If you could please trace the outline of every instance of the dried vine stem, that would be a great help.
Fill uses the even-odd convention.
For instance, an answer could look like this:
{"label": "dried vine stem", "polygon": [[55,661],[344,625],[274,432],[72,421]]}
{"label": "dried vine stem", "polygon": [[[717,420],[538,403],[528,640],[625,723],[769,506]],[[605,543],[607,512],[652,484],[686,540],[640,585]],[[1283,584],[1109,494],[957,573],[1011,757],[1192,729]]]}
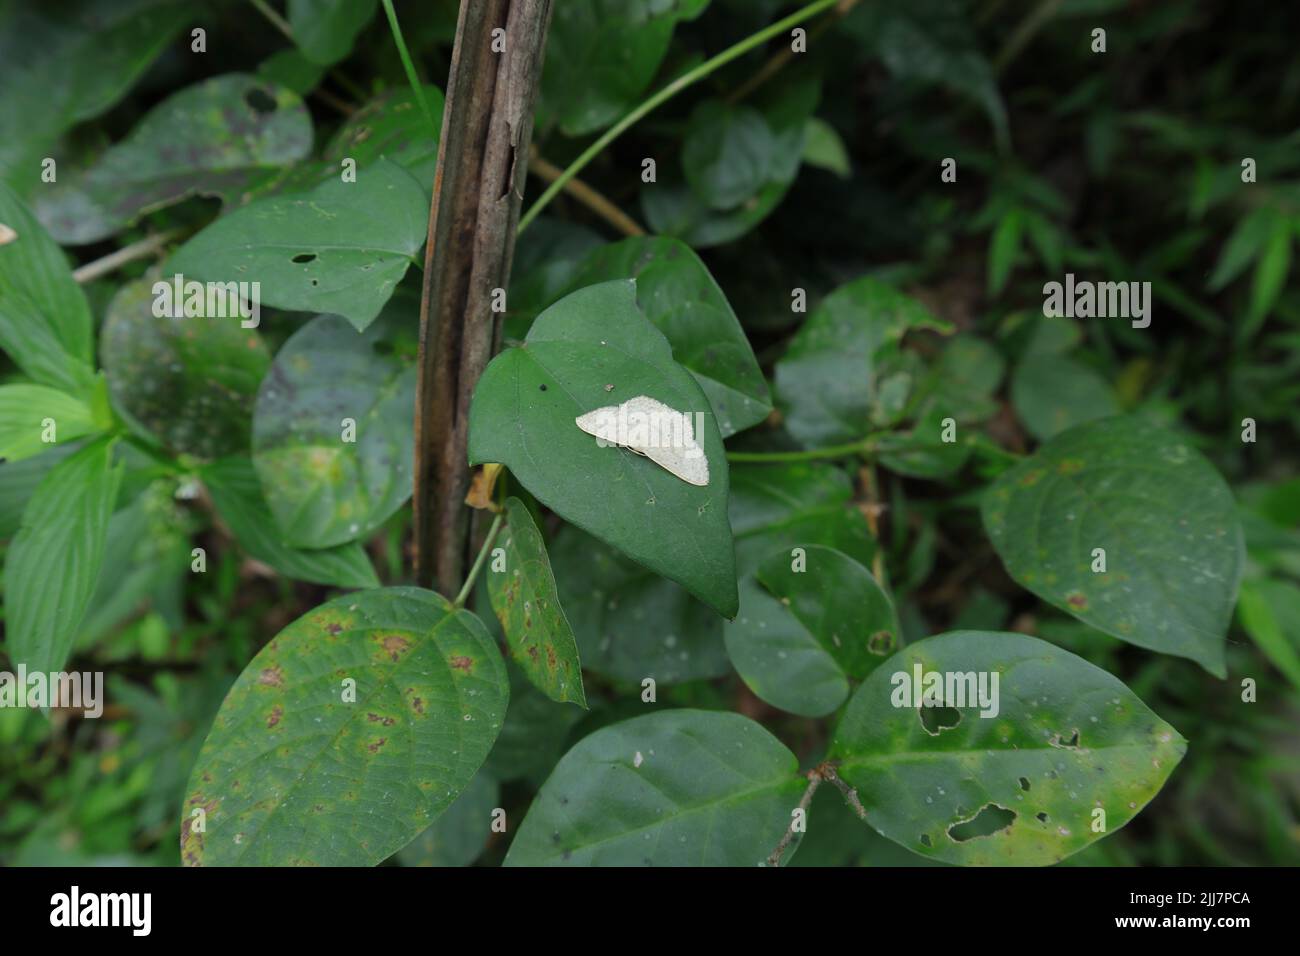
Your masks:
{"label": "dried vine stem", "polygon": [[[472,389],[499,343],[500,317],[490,309],[493,290],[507,287],[527,164],[534,112],[552,0],[466,0],[461,4],[444,112],[425,260],[415,424],[415,571],[417,584],[436,587],[445,595],[457,594],[469,556],[469,513],[463,504],[470,477],[466,459],[468,413]],[[493,31],[501,28],[503,33],[503,52],[493,51]]]}

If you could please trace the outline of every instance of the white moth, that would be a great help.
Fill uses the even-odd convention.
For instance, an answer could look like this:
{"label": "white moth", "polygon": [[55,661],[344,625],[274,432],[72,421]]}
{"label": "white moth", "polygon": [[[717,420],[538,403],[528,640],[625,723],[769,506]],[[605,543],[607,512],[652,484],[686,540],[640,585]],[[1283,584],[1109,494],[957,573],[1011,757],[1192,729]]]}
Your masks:
{"label": "white moth", "polygon": [[[710,479],[707,459],[695,436],[695,429],[691,414],[677,411],[658,400],[642,395],[630,399],[618,405],[603,406],[575,418],[578,427],[586,433],[594,436],[601,447],[616,446],[625,447],[648,458],[681,480],[696,486],[706,486]],[[702,426],[703,413],[696,413],[694,417]]]}

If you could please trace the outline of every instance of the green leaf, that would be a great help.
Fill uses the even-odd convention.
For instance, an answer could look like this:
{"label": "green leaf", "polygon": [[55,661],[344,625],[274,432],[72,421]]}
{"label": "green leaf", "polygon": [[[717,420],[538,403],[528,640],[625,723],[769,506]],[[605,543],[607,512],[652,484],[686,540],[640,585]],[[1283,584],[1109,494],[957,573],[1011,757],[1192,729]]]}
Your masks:
{"label": "green leaf", "polygon": [[65,442],[100,430],[108,424],[99,419],[88,404],[61,391],[40,385],[10,384],[0,386],[0,458],[12,462],[31,457],[47,449],[53,442],[47,442],[44,437],[46,420],[53,424],[54,442]]}
{"label": "green leaf", "polygon": [[499,787],[496,781],[484,771],[480,771],[458,797],[436,821],[410,844],[397,853],[397,859],[403,866],[420,867],[468,867],[482,852],[491,834],[493,812],[499,805]]}
{"label": "green leaf", "polygon": [[[469,784],[490,750],[507,709],[508,684],[504,663],[481,621],[432,592],[414,588],[389,588],[344,596],[319,606],[288,626],[250,662],[225,698],[193,770],[182,812],[181,855],[185,865],[375,865],[410,843],[442,813]],[[193,826],[194,809],[204,810],[205,832]]]}
{"label": "green leaf", "polygon": [[795,551],[779,550],[765,558],[755,575],[742,580],[740,613],[723,627],[728,654],[747,686],[761,699],[774,706],[802,716],[819,717],[835,711],[849,695],[849,679],[862,679],[899,646],[901,634],[891,601],[865,567],[838,551],[815,544]]}
{"label": "green leaf", "polygon": [[35,456],[18,461],[0,461],[0,538],[10,538],[21,526],[21,518],[26,505],[43,479],[53,467],[77,450],[75,444],[45,446],[45,450]]}
{"label": "green leaf", "polygon": [[1012,403],[1019,417],[1029,432],[1040,440],[1046,440],[1059,433],[1082,423],[1119,414],[1120,408],[1112,388],[1101,376],[1090,368],[1066,356],[1050,355],[1034,355],[1020,362],[1011,380]]}
{"label": "green leaf", "polygon": [[293,547],[284,541],[265,501],[252,463],[247,457],[232,457],[203,466],[199,474],[212,497],[215,508],[239,544],[253,557],[267,564],[292,579],[345,588],[377,588],[380,584],[364,548],[356,541],[329,548],[306,550]]}
{"label": "green leaf", "polygon": [[147,279],[124,285],[111,301],[102,334],[101,357],[112,396],[119,407],[170,449],[208,459],[248,449],[251,415],[258,386],[270,365],[270,354],[256,329],[242,327],[245,320],[236,315],[225,317],[190,315],[176,317],[155,315],[156,294],[173,285],[170,276],[153,283]]}
{"label": "green leaf", "polygon": [[510,699],[505,722],[482,771],[503,782],[526,780],[534,790],[541,785],[564,751],[570,731],[587,713],[579,708],[556,707],[553,701],[536,688],[516,667],[506,662],[510,680]]}
{"label": "green leaf", "polygon": [[427,226],[428,196],[409,172],[383,157],[366,168],[358,164],[356,183],[333,179],[300,196],[262,198],[219,219],[185,243],[169,260],[165,273],[214,281],[260,281],[261,304],[292,310],[344,315],[358,330],[364,330],[377,316],[423,244]]}
{"label": "green leaf", "polygon": [[543,121],[554,116],[566,136],[581,136],[611,124],[635,104],[653,80],[669,46],[676,21],[695,19],[709,4],[706,0],[568,0],[556,5],[548,35],[539,114]]}
{"label": "green leaf", "polygon": [[507,525],[498,543],[504,550],[504,565],[498,570],[495,557],[486,578],[492,606],[502,626],[513,659],[536,686],[557,702],[571,701],[586,707],[579,656],[575,637],[557,595],[555,579],[542,536],[526,506],[518,498],[510,497],[506,503]]}
{"label": "green leaf", "polygon": [[351,51],[356,37],[368,24],[376,12],[378,0],[288,0],[288,21],[295,41],[305,57],[317,63],[329,65],[344,59]]}
{"label": "green leaf", "polygon": [[846,148],[839,134],[831,124],[817,117],[812,117],[807,121],[805,141],[801,158],[803,163],[832,172],[842,178],[848,178],[851,173],[851,162]]}
{"label": "green leaf", "polygon": [[62,172],[57,183],[36,193],[32,209],[56,241],[63,244],[88,244],[112,236],[139,217],[196,195],[217,196],[230,204],[251,182],[308,155],[313,141],[310,116],[297,93],[245,74],[230,74],[209,79],[179,91],[148,112],[123,141],[110,148],[89,168]]}
{"label": "green leaf", "polygon": [[258,75],[274,83],[289,88],[300,96],[305,96],[318,86],[326,71],[326,67],[308,60],[296,49],[286,49],[276,52],[258,65]]}
{"label": "green leaf", "polygon": [[0,348],[37,384],[48,385],[82,397],[92,386],[94,376],[92,319],[85,295],[73,277],[62,252],[9,187],[0,182],[0,230],[0,278]]}
{"label": "green leaf", "polygon": [[354,159],[359,169],[370,167],[383,157],[405,167],[427,192],[432,190],[445,100],[443,92],[435,86],[426,84],[421,88],[437,127],[432,129],[410,87],[393,90],[369,102],[349,117],[323,151],[322,159],[327,165],[326,176],[338,176],[343,159]]}
{"label": "green leaf", "polygon": [[299,329],[282,347],[261,386],[253,416],[253,460],[270,509],[287,542],[299,547],[325,548],[365,536],[386,521],[412,494],[414,409],[416,372],[413,362],[393,352],[391,338],[414,328],[392,309],[361,335],[337,315],[320,315]]}
{"label": "green leaf", "polygon": [[680,240],[668,237],[634,237],[598,248],[587,254],[568,274],[568,281],[536,305],[539,309],[554,303],[565,294],[604,281],[620,278],[635,279],[637,302],[645,316],[663,333],[672,347],[674,359],[693,373],[708,397],[724,439],[764,420],[772,410],[769,390],[747,338],[726,297],[696,253]]}
{"label": "green leaf", "polygon": [[687,182],[694,174],[688,165],[680,172],[660,167],[657,181],[641,191],[643,213],[654,232],[678,237],[697,249],[725,244],[747,233],[768,217],[783,200],[797,175],[807,133],[807,122],[815,110],[820,96],[820,81],[815,75],[805,74],[771,86],[761,97],[760,111],[772,137],[772,147],[767,153],[766,176],[757,191],[730,208],[713,208],[699,197]]}
{"label": "green leaf", "polygon": [[745,105],[733,105],[717,100],[705,100],[697,106],[689,119],[682,145],[682,161],[686,179],[696,197],[711,209],[724,210],[740,205],[758,192],[768,180],[773,156],[779,144],[759,110]]}
{"label": "green leaf", "polygon": [[[940,635],[909,645],[874,671],[854,694],[829,748],[841,778],[858,791],[870,825],[885,836],[927,858],[969,865],[1045,865],[1058,861],[1127,824],[1158,791],[1182,757],[1187,742],[1113,675],[1042,640],[1018,634],[968,631]],[[944,708],[917,709],[911,689],[918,665],[923,675],[939,672],[962,690],[983,679],[988,703],[996,686],[997,714],[969,697],[943,696]],[[1094,831],[1097,808],[1103,810],[1105,831]]]}
{"label": "green leaf", "polygon": [[660,686],[726,675],[731,669],[723,642],[721,618],[681,587],[638,564],[572,526],[563,527],[552,542],[551,559],[555,568],[560,599],[575,634],[584,668],[590,672],[639,684],[650,677]]}
{"label": "green leaf", "polygon": [[582,740],[562,758],[530,808],[506,858],[506,865],[639,866],[753,866],[762,864],[780,840],[807,782],[797,775],[798,762],[791,752],[759,724],[737,714],[692,710],[671,710],[628,720],[599,730]]}
{"label": "green leaf", "polygon": [[796,439],[809,447],[850,441],[863,436],[871,429],[873,407],[879,390],[875,369],[896,350],[901,339],[912,328],[945,328],[923,305],[871,277],[862,277],[833,291],[808,317],[775,367],[776,395],[785,417],[785,426]]}
{"label": "green leaf", "polygon": [[[639,310],[633,280],[598,284],[565,297],[538,317],[522,347],[509,349],[492,360],[477,385],[470,410],[469,463],[500,462],[544,505],[644,566],[679,583],[724,616],[734,616],[737,602],[733,544],[727,518],[728,470],[721,437],[706,396],[691,374],[673,360],[670,344]],[[690,485],[642,456],[620,447],[601,447],[574,423],[578,415],[645,395],[693,418],[695,436],[708,462],[710,477],[706,486]]]}
{"label": "green leaf", "polygon": [[1245,270],[1269,240],[1275,221],[1275,214],[1269,208],[1259,208],[1240,220],[1226,242],[1207,285],[1208,292],[1217,292],[1223,289]]}
{"label": "green leaf", "polygon": [[831,465],[816,463],[791,463],[785,464],[737,466],[732,472],[730,519],[736,542],[736,557],[739,574],[750,576],[764,559],[773,552],[816,544],[832,548],[869,567],[877,550],[865,517],[853,502],[854,490],[846,473]]}
{"label": "green leaf", "polygon": [[25,664],[30,672],[61,670],[68,658],[80,624],[93,595],[103,559],[108,524],[116,499],[124,467],[112,464],[113,442],[106,438],[91,443],[55,466],[43,479],[24,510],[21,525],[6,553],[4,574],[6,649],[13,664]]}
{"label": "green leaf", "polygon": [[1300,588],[1290,582],[1270,579],[1254,579],[1243,582],[1238,610],[1242,626],[1269,660],[1288,678],[1296,689],[1300,690]]}
{"label": "green leaf", "polygon": [[[1141,647],[1195,660],[1216,676],[1224,677],[1224,638],[1235,601],[1244,560],[1243,536],[1232,494],[1215,469],[1182,438],[1133,418],[1111,418],[1074,427],[1045,443],[1036,454],[1005,472],[984,495],[982,507],[985,528],[1012,578],[1035,594],[1101,631]],[[1105,571],[1094,572],[1097,548],[1104,549]]]}
{"label": "green leaf", "polygon": [[1279,215],[1273,223],[1267,242],[1257,262],[1252,283],[1250,305],[1245,326],[1252,331],[1258,328],[1272,309],[1286,283],[1291,263],[1293,221]]}
{"label": "green leaf", "polygon": [[61,134],[78,122],[98,115],[116,103],[175,38],[180,29],[194,20],[193,4],[183,0],[71,0],[54,5],[11,2],[0,8],[0,87],[6,94],[0,101],[0,176],[21,195],[29,195],[41,186],[42,160],[51,156]]}
{"label": "green leaf", "polygon": [[996,296],[1003,291],[1014,267],[1021,248],[1022,222],[1021,210],[1013,207],[1002,216],[991,238],[989,250],[988,281],[988,291],[991,296]]}

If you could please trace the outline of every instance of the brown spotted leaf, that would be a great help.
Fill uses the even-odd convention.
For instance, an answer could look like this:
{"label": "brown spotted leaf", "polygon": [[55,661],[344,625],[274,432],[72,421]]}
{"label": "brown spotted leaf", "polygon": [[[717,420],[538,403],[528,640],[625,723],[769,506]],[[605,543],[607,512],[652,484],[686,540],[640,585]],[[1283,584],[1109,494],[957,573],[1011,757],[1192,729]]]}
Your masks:
{"label": "brown spotted leaf", "polygon": [[504,550],[504,561],[498,562],[495,556],[487,574],[487,584],[492,606],[504,630],[513,657],[533,684],[557,702],[571,701],[586,707],[576,638],[559,602],[555,580],[542,536],[526,506],[518,498],[510,497],[506,503],[507,526],[499,542]]}
{"label": "brown spotted leaf", "polygon": [[[1157,793],[1185,752],[1186,741],[1116,678],[1088,662],[1037,638],[1011,633],[964,631],[935,636],[910,645],[879,666],[854,693],[829,748],[841,778],[858,791],[869,824],[883,835],[922,856],[964,865],[1043,865],[1056,862],[1127,824]],[[917,708],[917,683],[927,706]]]}
{"label": "brown spotted leaf", "polygon": [[482,765],[504,720],[509,692],[505,665],[482,621],[431,591],[402,587],[355,593],[323,604],[288,626],[253,659],[226,697],[195,765],[182,811],[181,855],[185,865],[376,865],[412,841],[452,803]]}
{"label": "brown spotted leaf", "polygon": [[983,525],[1012,577],[1027,589],[1093,627],[1138,646],[1194,660],[1217,676],[1225,676],[1224,645],[1244,562],[1243,537],[1231,491],[1213,467],[1184,438],[1133,418],[1111,418],[1077,426],[1049,440],[1035,455],[1005,472],[983,497]]}

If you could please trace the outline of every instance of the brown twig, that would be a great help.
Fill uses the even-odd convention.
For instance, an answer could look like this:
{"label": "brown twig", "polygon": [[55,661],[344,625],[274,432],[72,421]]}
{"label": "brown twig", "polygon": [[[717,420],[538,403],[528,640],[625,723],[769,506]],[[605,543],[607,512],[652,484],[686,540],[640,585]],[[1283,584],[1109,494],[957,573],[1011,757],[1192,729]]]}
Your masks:
{"label": "brown twig", "polygon": [[[616,229],[626,236],[638,236],[645,235],[645,229],[611,201],[595,189],[577,178],[573,178],[564,185],[564,191],[595,213]],[[549,183],[554,182],[562,176],[563,170],[544,159],[534,147],[530,155],[530,171]]]}
{"label": "brown twig", "polygon": [[[796,815],[792,812],[791,821],[781,840],[767,859],[766,864],[771,867],[779,867],[784,853],[794,839]],[[802,810],[806,820],[807,811],[813,797],[823,779],[821,766],[809,771],[807,775],[809,784],[798,804],[798,808]]]}
{"label": "brown twig", "polygon": [[[734,104],[746,98],[787,65],[794,56],[794,52],[791,46],[787,45],[771,57],[747,80],[726,97],[727,102]],[[840,4],[811,30],[808,37],[809,41],[815,40],[852,9],[860,0],[841,0]]]}
{"label": "brown twig", "polygon": [[[447,597],[458,592],[469,555],[470,513],[463,503],[470,479],[467,463],[468,413],[473,388],[500,340],[500,316],[491,309],[492,290],[507,287],[525,176],[551,0],[483,0],[461,4],[447,92],[429,225],[422,298],[415,425],[414,532],[416,581],[423,586],[436,585]],[[504,28],[504,53],[493,52],[492,30]]]}
{"label": "brown twig", "polygon": [[867,819],[867,813],[855,789],[850,787],[847,783],[840,778],[834,767],[828,763],[823,765],[819,768],[823,778],[839,789],[848,804],[859,818],[864,821]]}
{"label": "brown twig", "polygon": [[74,270],[73,277],[76,282],[84,284],[111,273],[127,263],[148,257],[160,251],[166,244],[183,234],[186,230],[177,228],[158,233],[130,244]]}

